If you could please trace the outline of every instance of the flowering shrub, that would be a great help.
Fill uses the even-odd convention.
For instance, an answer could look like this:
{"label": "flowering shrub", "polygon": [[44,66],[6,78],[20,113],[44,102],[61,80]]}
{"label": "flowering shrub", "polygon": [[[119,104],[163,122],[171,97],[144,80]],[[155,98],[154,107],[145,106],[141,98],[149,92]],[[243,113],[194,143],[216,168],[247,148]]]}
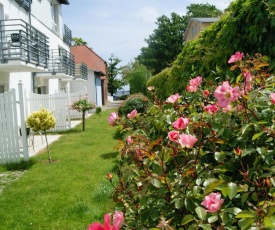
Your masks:
{"label": "flowering shrub", "polygon": [[73,102],[70,106],[70,109],[75,110],[79,111],[77,112],[82,112],[82,120],[83,132],[85,129],[85,115],[86,111],[93,109],[97,106],[96,105],[94,102],[89,101],[87,96],[84,97],[74,101]]}
{"label": "flowering shrub", "polygon": [[97,105],[93,102],[89,101],[87,96],[84,97],[74,101],[73,102],[70,107],[70,109],[75,110],[79,111],[77,112],[82,112],[84,113],[89,110],[94,109],[96,106]]}
{"label": "flowering shrub", "polygon": [[47,133],[46,131],[50,129],[55,127],[56,121],[54,116],[53,113],[44,108],[42,108],[37,111],[32,112],[27,118],[26,121],[27,126],[31,128],[32,128],[32,130],[36,132],[39,131],[43,131],[45,136],[47,146],[48,154],[48,158],[51,163],[52,161],[48,145],[47,137]]}
{"label": "flowering shrub", "polygon": [[274,95],[275,77],[267,72],[268,58],[257,53],[253,58],[238,52],[230,58],[231,70],[238,74],[235,81],[224,81],[216,87],[212,82],[208,82],[200,76],[191,80],[185,93],[172,95],[163,102],[157,99],[153,88],[149,89],[153,93],[154,103],[143,113],[133,118],[113,116],[111,125],[117,125],[117,129],[126,137],[118,146],[121,156],[118,172],[119,182],[113,195],[116,201],[124,207],[125,219],[127,229],[186,229],[275,229],[275,114]]}

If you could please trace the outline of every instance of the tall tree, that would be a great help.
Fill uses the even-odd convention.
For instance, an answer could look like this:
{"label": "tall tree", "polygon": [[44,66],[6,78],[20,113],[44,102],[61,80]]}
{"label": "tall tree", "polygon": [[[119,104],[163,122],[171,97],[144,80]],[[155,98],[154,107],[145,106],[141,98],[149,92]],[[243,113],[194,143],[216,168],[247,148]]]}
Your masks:
{"label": "tall tree", "polygon": [[121,89],[124,84],[124,81],[120,79],[118,79],[118,75],[119,75],[121,71],[121,67],[118,67],[118,65],[121,61],[120,59],[116,57],[112,54],[110,58],[109,57],[109,62],[107,63],[108,73],[108,92],[113,96],[114,93],[119,89]]}
{"label": "tall tree", "polygon": [[130,92],[131,94],[138,93],[146,94],[146,83],[148,79],[149,79],[151,75],[147,68],[143,65],[137,62],[132,62],[134,63],[130,63],[122,68],[122,77],[125,81],[125,82],[129,84],[130,88]]}
{"label": "tall tree", "polygon": [[187,16],[182,16],[175,14],[177,13],[172,13],[170,18],[166,16],[162,16],[158,18],[156,23],[158,26],[149,37],[149,38],[145,40],[148,45],[145,47],[141,48],[141,54],[136,58],[139,62],[147,67],[152,73],[154,75],[160,72],[164,69],[170,66],[177,57],[182,50],[183,46],[183,35],[187,26],[188,20],[192,17],[217,17],[223,13],[213,5],[208,4],[192,4],[187,7]]}
{"label": "tall tree", "polygon": [[158,18],[156,23],[158,26],[158,28],[154,30],[153,34],[149,36],[149,38],[145,40],[148,45],[149,46],[141,48],[141,54],[136,58],[140,63],[144,65],[154,74],[155,74],[161,71],[166,67],[170,66],[180,52],[182,48],[182,38],[185,27],[187,22],[185,18],[175,13],[172,13],[170,18],[164,15]]}
{"label": "tall tree", "polygon": [[208,3],[206,4],[192,4],[188,6],[187,7],[187,11],[186,16],[188,19],[188,20],[193,17],[217,17],[221,15],[222,13],[222,11],[218,9],[217,9],[215,5],[211,5]]}

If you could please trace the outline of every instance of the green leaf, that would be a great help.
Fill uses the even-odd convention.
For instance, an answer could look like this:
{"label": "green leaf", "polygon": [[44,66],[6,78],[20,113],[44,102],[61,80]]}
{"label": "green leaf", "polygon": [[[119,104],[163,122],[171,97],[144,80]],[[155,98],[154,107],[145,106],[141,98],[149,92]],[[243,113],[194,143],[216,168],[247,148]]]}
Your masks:
{"label": "green leaf", "polygon": [[254,213],[248,210],[243,210],[245,211],[242,211],[236,215],[236,218],[253,218],[254,217]]}
{"label": "green leaf", "polygon": [[184,225],[194,220],[195,218],[193,215],[189,214],[185,216],[184,217],[182,220],[181,224]]}
{"label": "green leaf", "polygon": [[203,224],[199,224],[199,226],[203,229],[207,230],[211,230],[211,228],[212,230],[211,225]]}
{"label": "green leaf", "polygon": [[249,193],[244,193],[241,198],[242,205],[243,204],[246,202],[246,201],[249,195]]}
{"label": "green leaf", "polygon": [[249,126],[249,124],[245,124],[246,125],[243,125],[241,130],[242,136],[244,134]]}
{"label": "green leaf", "polygon": [[267,216],[265,217],[270,217],[274,214],[275,210],[275,209],[274,205],[272,208],[271,206],[268,210]]}
{"label": "green leaf", "polygon": [[218,216],[212,216],[208,218],[208,223],[213,223],[218,220]]}
{"label": "green leaf", "polygon": [[238,224],[241,230],[243,230],[248,229],[251,225],[252,224],[254,223],[254,219],[252,218],[248,219],[242,219],[238,221]]}
{"label": "green leaf", "polygon": [[225,209],[226,212],[231,213],[235,215],[236,215],[242,211],[242,210],[236,207],[232,207],[234,208],[229,208]]}
{"label": "green leaf", "polygon": [[225,182],[223,180],[219,180],[214,178],[211,178],[211,180],[209,180],[205,188],[205,192],[204,193],[205,195],[211,192],[212,191],[221,184]]}
{"label": "green leaf", "polygon": [[275,226],[275,217],[273,216],[269,217],[264,217],[264,223],[265,227],[274,228]]}
{"label": "green leaf", "polygon": [[160,181],[161,180],[159,180],[156,178],[152,178],[151,181],[152,185],[157,188],[163,187],[162,186],[162,185]]}
{"label": "green leaf", "polygon": [[225,153],[223,152],[215,152],[214,156],[215,154],[215,160],[219,163],[224,161],[225,157]]}
{"label": "green leaf", "polygon": [[253,134],[252,141],[253,141],[258,138],[263,134],[265,133],[263,132],[259,132],[261,133],[258,133],[254,135]]}
{"label": "green leaf", "polygon": [[200,219],[205,219],[207,213],[206,210],[201,207],[197,207],[195,210],[197,214]]}
{"label": "green leaf", "polygon": [[228,184],[228,195],[231,200],[236,196],[238,188],[237,184],[231,182],[231,183]]}

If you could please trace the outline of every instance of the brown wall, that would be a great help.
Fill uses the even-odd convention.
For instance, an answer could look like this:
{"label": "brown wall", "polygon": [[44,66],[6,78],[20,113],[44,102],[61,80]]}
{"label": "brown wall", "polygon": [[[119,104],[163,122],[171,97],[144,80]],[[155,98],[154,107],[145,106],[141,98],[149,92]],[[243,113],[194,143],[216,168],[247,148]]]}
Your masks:
{"label": "brown wall", "polygon": [[108,101],[108,82],[107,63],[91,49],[85,45],[81,45],[83,46],[74,46],[70,47],[71,51],[71,52],[74,56],[76,65],[82,62],[83,62],[87,64],[88,69],[91,69],[95,71],[99,71],[103,72],[106,76],[102,76],[101,78],[103,81],[103,88],[102,86],[103,92],[103,104],[106,105]]}

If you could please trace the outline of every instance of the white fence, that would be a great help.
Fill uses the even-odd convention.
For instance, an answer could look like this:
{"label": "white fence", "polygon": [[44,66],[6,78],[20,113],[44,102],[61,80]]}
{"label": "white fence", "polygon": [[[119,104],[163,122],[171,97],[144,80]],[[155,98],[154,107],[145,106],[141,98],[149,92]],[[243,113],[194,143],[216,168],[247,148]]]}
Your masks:
{"label": "white fence", "polygon": [[30,112],[38,110],[43,107],[50,111],[52,111],[54,116],[56,120],[56,124],[54,129],[50,129],[53,130],[65,130],[71,128],[71,119],[81,119],[82,115],[83,114],[74,110],[70,110],[70,104],[75,100],[85,96],[85,90],[76,93],[62,92],[61,92],[54,94],[40,94],[30,93],[29,95],[28,102],[30,110]]}
{"label": "white fence", "polygon": [[20,82],[18,86],[19,98],[19,110],[17,107],[16,97],[15,93],[15,89],[11,89],[10,91],[0,95],[0,164],[15,163],[19,163],[21,158],[20,153],[22,153],[25,161],[28,161],[29,155],[27,144],[27,139],[26,128],[22,129],[22,133],[21,142],[22,146],[20,148],[20,140],[18,122],[17,117],[20,113],[21,121],[21,127],[26,127],[25,124],[23,97],[22,85]]}

